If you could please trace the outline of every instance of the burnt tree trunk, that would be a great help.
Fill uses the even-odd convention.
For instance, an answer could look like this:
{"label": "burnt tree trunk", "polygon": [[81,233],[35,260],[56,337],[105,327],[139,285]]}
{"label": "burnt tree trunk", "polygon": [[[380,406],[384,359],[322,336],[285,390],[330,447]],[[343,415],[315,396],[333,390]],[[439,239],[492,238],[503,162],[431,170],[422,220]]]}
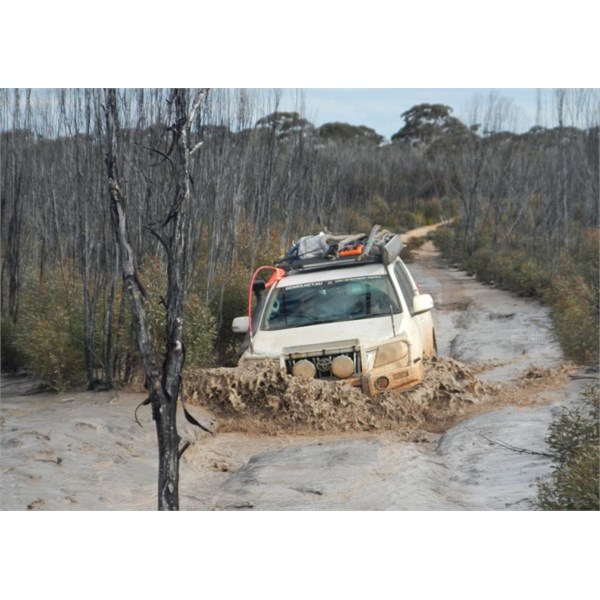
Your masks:
{"label": "burnt tree trunk", "polygon": [[183,277],[187,242],[184,224],[184,213],[190,198],[189,175],[189,158],[194,149],[189,147],[189,134],[194,117],[206,92],[198,92],[188,112],[186,104],[188,91],[184,90],[173,90],[169,101],[175,110],[175,122],[170,129],[173,134],[174,161],[176,176],[175,196],[168,215],[163,222],[162,231],[153,230],[154,235],[159,239],[167,254],[168,272],[167,313],[166,318],[167,344],[163,366],[159,368],[149,333],[145,310],[143,289],[138,281],[133,252],[129,241],[123,196],[116,160],[116,143],[117,111],[115,90],[106,90],[106,112],[108,147],[106,158],[111,202],[112,223],[117,238],[124,282],[131,299],[136,335],[144,366],[157,434],[159,463],[158,486],[158,510],[179,510],[178,488],[180,448],[180,438],[177,431],[176,412],[181,385],[181,373],[185,358],[183,335],[183,311],[185,288]]}

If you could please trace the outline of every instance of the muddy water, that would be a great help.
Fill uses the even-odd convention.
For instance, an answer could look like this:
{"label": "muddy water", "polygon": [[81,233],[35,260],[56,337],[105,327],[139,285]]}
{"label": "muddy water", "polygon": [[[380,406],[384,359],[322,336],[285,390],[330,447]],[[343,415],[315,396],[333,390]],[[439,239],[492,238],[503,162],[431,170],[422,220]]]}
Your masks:
{"label": "muddy water", "polygon": [[[553,409],[576,395],[579,383],[557,374],[563,358],[553,337],[547,309],[541,305],[480,284],[463,272],[436,267],[435,256],[426,245],[411,268],[422,291],[434,295],[439,354],[465,362],[483,382],[499,390],[457,417],[453,425],[442,434],[426,427],[402,425],[363,432],[341,433],[279,431],[277,435],[230,430],[209,435],[192,429],[180,418],[182,436],[194,442],[181,459],[181,508],[189,510],[529,510],[535,480],[549,471],[544,439]],[[30,385],[26,380],[2,379],[0,507],[5,510],[153,510],[156,506],[156,444],[154,428],[147,406],[137,412],[141,427],[134,421],[134,409],[144,397],[138,394],[91,393],[22,395]],[[195,405],[194,414],[208,424],[214,415]],[[527,449],[527,454],[506,446]]]}
{"label": "muddy water", "polygon": [[556,366],[563,360],[561,350],[552,330],[552,325],[548,308],[536,301],[518,297],[490,285],[483,285],[465,272],[454,268],[438,268],[438,255],[429,241],[416,255],[417,260],[408,266],[422,290],[431,293],[435,301],[436,333],[440,355],[454,358],[468,364],[476,363],[490,366],[479,378],[484,380],[504,382],[513,380],[530,366],[545,368]]}

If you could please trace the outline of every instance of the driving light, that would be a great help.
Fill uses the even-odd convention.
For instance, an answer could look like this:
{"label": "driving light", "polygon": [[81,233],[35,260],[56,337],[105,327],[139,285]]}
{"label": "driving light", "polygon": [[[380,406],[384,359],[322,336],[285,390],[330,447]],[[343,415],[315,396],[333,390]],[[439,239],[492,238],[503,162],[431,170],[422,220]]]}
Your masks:
{"label": "driving light", "polygon": [[316,373],[316,369],[314,364],[308,360],[304,359],[295,363],[292,369],[292,375],[300,377],[307,379],[313,378]]}
{"label": "driving light", "polygon": [[354,372],[354,362],[349,356],[343,355],[338,356],[332,361],[331,370],[334,376],[344,379],[350,377]]}

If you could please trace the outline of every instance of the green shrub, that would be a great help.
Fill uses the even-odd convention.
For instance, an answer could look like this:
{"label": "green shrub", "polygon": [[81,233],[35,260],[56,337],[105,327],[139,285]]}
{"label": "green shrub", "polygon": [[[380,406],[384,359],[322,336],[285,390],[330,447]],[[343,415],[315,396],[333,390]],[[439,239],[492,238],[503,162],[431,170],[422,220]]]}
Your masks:
{"label": "green shrub", "polygon": [[[214,363],[214,346],[216,335],[216,321],[210,309],[198,293],[192,292],[187,294],[184,307],[184,336],[186,352],[186,366],[206,366]],[[146,257],[139,269],[139,277],[146,291],[147,297],[145,307],[149,329],[155,351],[159,357],[164,354],[166,346],[166,320],[167,274],[157,257]]]}
{"label": "green shrub", "polygon": [[16,372],[24,363],[24,358],[18,347],[16,342],[15,327],[10,319],[2,317],[1,321],[0,340],[0,345],[1,367],[3,371]]}
{"label": "green shrub", "polygon": [[407,231],[413,229],[417,227],[417,220],[414,214],[407,210],[403,210],[398,213],[398,226],[395,230],[403,231]]}
{"label": "green shrub", "polygon": [[493,273],[491,269],[491,251],[485,247],[480,247],[473,251],[473,253],[469,256],[465,256],[463,260],[464,268],[470,273],[476,274],[480,280],[487,281],[493,279]]}
{"label": "green shrub", "polygon": [[558,337],[567,357],[587,364],[598,365],[600,358],[600,331],[599,326],[600,314],[600,229],[588,229],[580,235],[577,250],[560,260],[557,273],[553,279],[550,299],[553,309],[553,320]]}
{"label": "green shrub", "polygon": [[599,445],[600,387],[596,384],[585,391],[579,405],[574,409],[563,409],[550,425],[547,441],[553,455],[555,463],[548,481],[538,483],[538,492],[534,503],[540,510],[600,510],[599,485],[599,463],[600,449]]}
{"label": "green shrub", "polygon": [[191,366],[206,366],[213,365],[215,361],[214,349],[217,331],[217,325],[216,320],[211,311],[198,294],[189,294],[186,299],[184,328],[186,351],[186,365]]}
{"label": "green shrub", "polygon": [[590,364],[598,364],[599,356],[599,326],[598,303],[598,291],[578,273],[574,272],[558,274],[553,281],[552,303],[553,307],[552,315],[556,333],[566,356],[571,359]]}
{"label": "green shrub", "polygon": [[455,231],[454,227],[443,226],[438,228],[430,234],[431,239],[444,257],[451,260],[455,260],[457,253]]}
{"label": "green shrub", "polygon": [[433,224],[439,222],[441,219],[441,215],[442,211],[440,202],[438,198],[432,198],[430,199],[421,201],[422,208],[425,224]]}
{"label": "green shrub", "polygon": [[521,251],[518,257],[517,263],[512,272],[512,279],[510,282],[510,288],[515,290],[524,295],[541,298],[545,295],[550,286],[550,279],[546,265],[537,260],[525,257]]}
{"label": "green shrub", "polygon": [[231,326],[234,318],[248,314],[248,294],[249,284],[252,274],[251,270],[237,262],[232,269],[225,275],[219,275],[214,288],[220,291],[213,299],[211,306],[213,313],[219,315],[219,324],[216,345],[220,361],[229,362],[235,355],[238,347],[242,340],[242,336],[233,333]]}
{"label": "green shrub", "polygon": [[23,357],[24,366],[43,383],[52,389],[61,390],[85,383],[86,377],[83,343],[83,300],[81,282],[65,267],[48,274],[42,283],[25,282],[23,289],[19,320],[14,333],[14,345]]}

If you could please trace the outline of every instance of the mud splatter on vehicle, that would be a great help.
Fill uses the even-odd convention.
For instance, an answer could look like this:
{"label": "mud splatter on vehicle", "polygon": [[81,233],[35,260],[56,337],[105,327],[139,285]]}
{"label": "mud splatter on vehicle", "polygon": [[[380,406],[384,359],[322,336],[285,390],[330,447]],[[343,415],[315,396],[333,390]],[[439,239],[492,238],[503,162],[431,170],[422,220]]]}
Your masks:
{"label": "mud splatter on vehicle", "polygon": [[440,431],[498,389],[499,385],[483,384],[466,365],[449,358],[433,358],[426,361],[424,382],[416,388],[405,392],[387,392],[371,398],[355,388],[334,382],[293,377],[273,365],[250,365],[246,367],[209,369],[187,374],[185,403],[205,406],[213,412],[219,422],[219,431],[260,431],[272,434],[281,431],[326,431],[330,432],[365,431],[403,427]]}

